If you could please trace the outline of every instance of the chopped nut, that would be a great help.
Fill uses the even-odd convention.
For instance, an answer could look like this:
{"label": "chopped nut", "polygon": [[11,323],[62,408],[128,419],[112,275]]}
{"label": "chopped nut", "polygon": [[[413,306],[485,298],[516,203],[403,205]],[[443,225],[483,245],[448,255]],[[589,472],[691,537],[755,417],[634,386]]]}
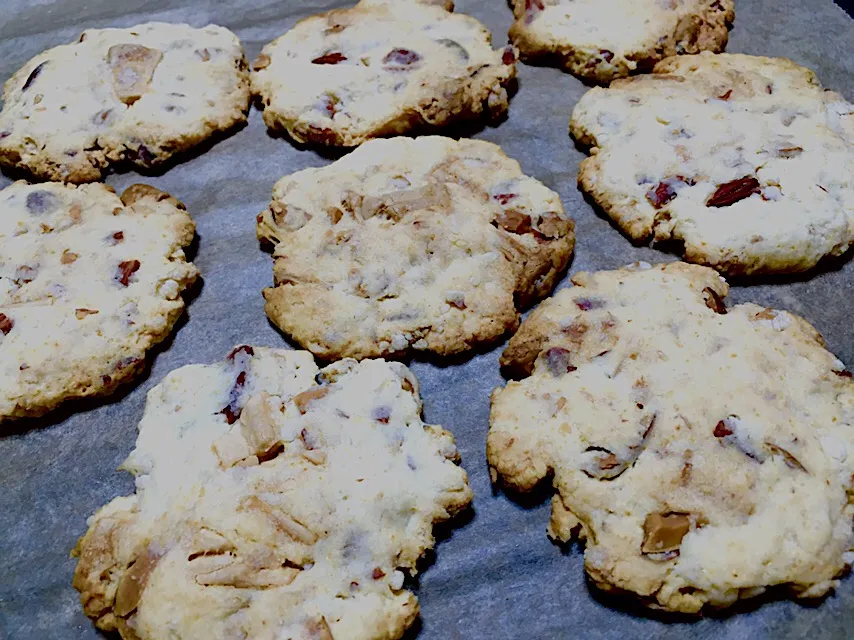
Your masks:
{"label": "chopped nut", "polygon": [[536,230],[545,237],[551,239],[559,238],[568,235],[572,229],[573,223],[556,213],[548,212],[541,216],[536,225]]}
{"label": "chopped nut", "polygon": [[161,51],[135,44],[121,44],[110,47],[107,57],[108,63],[112,69],[114,87],[120,100],[129,106],[135,103],[142,95],[148,91],[155,69],[163,56]]}
{"label": "chopped nut", "polygon": [[305,449],[301,451],[301,455],[307,460],[313,464],[318,465],[322,465],[326,463],[327,459],[327,454],[322,451],[311,449]]}
{"label": "chopped nut", "polygon": [[532,228],[532,221],[530,216],[515,209],[506,209],[497,215],[493,221],[493,226],[498,226],[512,233],[521,234],[530,232]]}
{"label": "chopped nut", "polygon": [[127,188],[122,194],[120,198],[122,202],[125,206],[129,206],[142,199],[148,197],[154,198],[158,202],[166,201],[180,209],[185,209],[184,205],[175,198],[164,192],[149,185],[143,184],[134,184]]}
{"label": "chopped nut", "polygon": [[684,513],[668,513],[662,514],[654,513],[647,516],[643,525],[644,537],[641,549],[642,553],[646,554],[663,553],[678,550],[685,535],[690,531],[692,523],[692,515]]}
{"label": "chopped nut", "polygon": [[75,311],[76,319],[81,320],[90,315],[98,314],[100,310],[95,310],[83,308],[77,308]]}
{"label": "chopped nut", "polygon": [[796,157],[801,154],[805,150],[801,147],[797,146],[787,147],[777,149],[777,156],[779,157],[788,159]]}
{"label": "chopped nut", "polygon": [[60,261],[63,264],[70,264],[74,262],[79,258],[79,254],[74,253],[66,249],[61,256]]}
{"label": "chopped nut", "polygon": [[316,400],[325,397],[329,392],[329,388],[325,386],[321,387],[315,387],[294,396],[293,400],[297,407],[300,413],[304,415],[308,410],[309,405]]}
{"label": "chopped nut", "polygon": [[765,446],[772,452],[772,455],[779,455],[783,457],[786,465],[790,468],[798,470],[803,472],[808,473],[805,467],[789,452],[778,445],[770,442],[765,442]]}
{"label": "chopped nut", "polygon": [[36,66],[27,78],[22,88],[22,91],[26,91],[34,82],[41,73],[48,61],[45,61]]}
{"label": "chopped nut", "polygon": [[760,183],[754,176],[747,176],[742,178],[720,185],[712,196],[706,202],[706,207],[717,207],[719,208],[729,206],[749,197],[755,193],[759,193]]}
{"label": "chopped nut", "polygon": [[144,591],[147,580],[156,567],[161,555],[157,553],[149,546],[144,553],[140,554],[129,567],[120,580],[116,591],[115,602],[113,609],[115,614],[121,617],[127,617],[136,610],[141,596]]}
{"label": "chopped nut", "polygon": [[10,318],[4,314],[0,313],[0,332],[4,335],[8,335],[14,326],[14,321]]}
{"label": "chopped nut", "polygon": [[241,434],[255,455],[266,460],[273,459],[268,455],[279,443],[275,420],[270,408],[270,401],[273,397],[262,391],[261,393],[251,396],[244,405],[239,417]]}
{"label": "chopped nut", "polygon": [[334,640],[330,627],[324,616],[320,616],[319,618],[308,623],[306,627],[311,640]]}
{"label": "chopped nut", "polygon": [[271,65],[272,59],[266,54],[262,53],[254,60],[252,64],[253,70],[258,71],[265,69]]}
{"label": "chopped nut", "polygon": [[601,447],[590,447],[585,451],[590,453],[587,460],[581,469],[588,477],[603,480],[609,480],[617,477],[623,473],[629,466],[629,462],[620,460],[613,452]]}
{"label": "chopped nut", "polygon": [[119,264],[116,279],[125,287],[129,286],[129,282],[132,275],[137,272],[141,265],[140,260],[131,260],[129,261],[124,261]]}
{"label": "chopped nut", "polygon": [[703,288],[703,296],[707,307],[719,314],[727,314],[727,309],[721,297],[710,287]]}

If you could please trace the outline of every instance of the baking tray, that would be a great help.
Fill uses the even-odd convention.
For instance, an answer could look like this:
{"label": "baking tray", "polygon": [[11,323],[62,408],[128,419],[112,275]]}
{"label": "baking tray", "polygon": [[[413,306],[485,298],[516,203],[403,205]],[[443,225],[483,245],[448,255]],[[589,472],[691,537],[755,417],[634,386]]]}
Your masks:
{"label": "baking tray", "polygon": [[[259,113],[253,110],[247,127],[189,157],[162,174],[142,177],[133,172],[110,176],[106,181],[118,189],[143,180],[182,199],[197,223],[199,240],[194,258],[205,280],[189,304],[188,318],[155,356],[147,376],[110,400],[76,405],[39,421],[5,426],[0,437],[0,637],[4,640],[61,640],[102,638],[82,612],[71,584],[75,561],[68,556],[93,511],[116,496],[134,491],[131,476],[114,471],[133,447],[146,392],[173,369],[187,364],[219,362],[236,342],[285,347],[286,341],[266,320],[260,290],[272,282],[271,257],[259,250],[255,234],[255,215],[266,206],[276,179],[295,170],[329,164],[329,158],[267,134]],[[846,579],[836,593],[816,607],[770,598],[739,607],[735,613],[692,620],[651,614],[625,601],[595,594],[585,583],[580,549],[554,546],[544,535],[549,512],[546,491],[521,504],[491,489],[485,458],[490,391],[503,382],[497,365],[502,346],[446,367],[418,360],[411,364],[421,382],[427,421],[441,424],[454,432],[475,493],[472,512],[441,532],[437,553],[429,555],[416,586],[422,609],[421,621],[408,637],[426,639],[583,638],[587,640],[641,638],[854,638],[854,578]],[[185,21],[199,27],[211,22],[232,28],[242,40],[249,58],[302,17],[347,4],[333,1],[267,0],[0,0],[0,81],[8,77],[28,59],[45,48],[74,40],[84,28],[132,25],[150,20]],[[475,137],[498,143],[531,174],[558,192],[577,223],[578,247],[569,272],[615,268],[635,260],[658,261],[674,258],[645,247],[634,247],[586,203],[576,188],[576,168],[583,157],[566,134],[570,111],[587,87],[556,69],[519,65],[519,91],[512,100],[509,118],[497,127],[476,132]],[[729,51],[788,57],[817,71],[822,82],[854,100],[854,22],[831,0],[739,0]],[[772,279],[733,288],[730,302],[752,301],[802,314],[824,334],[831,350],[849,365],[854,364],[853,263],[843,259],[817,275]],[[473,15],[491,28],[497,44],[504,44],[512,15],[503,0],[458,0],[458,11]],[[11,181],[0,176],[0,188]]]}

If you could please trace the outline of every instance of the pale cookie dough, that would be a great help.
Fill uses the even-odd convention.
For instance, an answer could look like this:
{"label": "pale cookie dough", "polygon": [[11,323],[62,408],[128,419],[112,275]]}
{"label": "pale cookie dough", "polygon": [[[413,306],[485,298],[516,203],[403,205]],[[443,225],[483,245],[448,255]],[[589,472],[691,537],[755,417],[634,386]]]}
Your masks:
{"label": "pale cookie dough", "polygon": [[249,105],[249,75],[240,42],[232,32],[215,24],[199,29],[183,24],[149,23],[125,29],[86,30],[78,42],[49,49],[30,60],[6,82],[3,93],[4,107],[0,117],[0,166],[25,170],[38,178],[76,183],[99,180],[110,165],[124,161],[150,168],[214,135],[245,121]]}
{"label": "pale cookie dough", "polygon": [[812,72],[787,60],[737,55],[705,54],[671,58],[657,65],[654,74],[616,82],[608,89],[593,89],[580,100],[572,116],[571,133],[580,143],[593,146],[592,156],[581,163],[579,184],[634,241],[677,241],[684,244],[685,260],[709,265],[728,275],[799,272],[812,268],[825,256],[843,255],[854,239],[854,106],[838,94],[823,89]]}
{"label": "pale cookie dough", "polygon": [[284,129],[296,141],[350,147],[372,138],[437,127],[486,115],[494,119],[503,115],[508,107],[507,85],[515,78],[515,52],[512,47],[493,51],[489,31],[473,17],[451,13],[453,3],[372,0],[348,9],[338,9],[300,21],[293,29],[266,46],[253,64],[252,91],[264,104],[263,119],[270,129]]}
{"label": "pale cookie dough", "polygon": [[703,51],[721,52],[727,44],[729,30],[735,18],[734,0],[511,0],[516,20],[510,30],[510,39],[519,49],[524,60],[529,61],[538,59],[549,62],[585,79],[604,83],[637,72],[650,70],[655,63],[669,56],[696,53]]}
{"label": "pale cookie dough", "polygon": [[436,137],[375,140],[325,168],[305,170],[284,178],[275,186],[271,206],[258,216],[258,237],[275,245],[274,288],[264,290],[267,314],[273,322],[305,348],[326,359],[401,355],[413,349],[444,355],[459,353],[496,339],[519,324],[519,309],[548,294],[568,263],[574,244],[574,224],[566,215],[558,195],[533,178],[524,175],[518,163],[504,155],[499,147],[487,142]]}
{"label": "pale cookie dough", "polygon": [[451,434],[440,427],[422,423],[418,383],[409,369],[397,362],[344,360],[319,370],[308,352],[240,346],[220,364],[187,366],[173,372],[149,393],[136,447],[122,467],[136,476],[137,494],[115,499],[89,519],[89,532],[78,542],[74,583],[86,612],[102,630],[118,630],[126,640],[228,640],[238,638],[258,640],[392,640],[401,637],[418,616],[418,600],[404,585],[406,575],[415,575],[421,554],[434,546],[433,524],[447,520],[470,504],[472,495]]}
{"label": "pale cookie dough", "polygon": [[195,281],[199,271],[186,261],[183,249],[194,239],[195,225],[180,202],[153,187],[135,184],[118,197],[111,188],[98,183],[76,187],[53,183],[33,185],[20,181],[0,191],[0,420],[42,415],[67,399],[108,394],[143,370],[147,350],[166,338],[185,308],[181,293]]}
{"label": "pale cookie dough", "polygon": [[528,317],[502,356],[502,365],[527,377],[493,393],[487,453],[493,476],[516,490],[527,491],[548,476],[555,486],[549,535],[559,541],[586,540],[585,567],[594,584],[607,591],[636,593],[647,606],[697,614],[705,606],[724,607],[780,584],[802,599],[821,596],[837,585],[840,574],[853,559],[854,385],[843,364],[827,351],[818,332],[800,317],[750,304],[724,307],[728,286],[712,269],[681,263],[575,275],[572,288],[562,290]]}

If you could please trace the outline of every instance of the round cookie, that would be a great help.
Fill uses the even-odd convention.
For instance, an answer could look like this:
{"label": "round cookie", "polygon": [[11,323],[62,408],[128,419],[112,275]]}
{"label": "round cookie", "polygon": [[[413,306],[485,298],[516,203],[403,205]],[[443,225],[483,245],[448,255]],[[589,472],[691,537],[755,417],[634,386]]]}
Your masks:
{"label": "round cookie", "polygon": [[109,394],[144,368],[146,351],[167,337],[185,307],[180,294],[196,280],[199,271],[186,260],[182,249],[192,242],[196,227],[180,202],[153,187],[135,184],[118,197],[112,189],[99,183],[74,187],[55,183],[32,185],[20,181],[0,191],[0,420],[42,415],[67,399]]}
{"label": "round cookie", "polygon": [[240,346],[219,364],[188,366],[174,371],[149,393],[136,447],[122,467],[137,477],[137,494],[115,499],[89,519],[89,530],[75,549],[79,559],[74,578],[85,611],[103,631],[118,630],[126,640],[238,638],[294,638],[382,640],[399,639],[418,617],[418,600],[404,585],[405,576],[416,574],[419,557],[434,545],[433,526],[465,508],[473,498],[451,434],[442,428],[422,423],[418,384],[413,374],[399,362],[343,360],[319,371],[308,352]]}
{"label": "round cookie", "polygon": [[183,24],[149,23],[125,29],[86,30],[78,42],[49,49],[30,60],[4,84],[4,107],[0,115],[0,165],[24,170],[41,179],[80,183],[101,179],[108,166],[125,160],[145,169],[159,164],[175,154],[190,149],[214,134],[246,121],[250,98],[248,71],[240,43],[232,31],[213,25],[199,29]]}
{"label": "round cookie", "polygon": [[725,47],[735,15],[733,0],[511,0],[516,20],[508,33],[525,61],[540,60],[551,63],[587,80],[603,83],[640,71],[649,71],[655,63],[669,56],[696,53],[703,51],[721,52]]}
{"label": "round cookie", "polygon": [[571,118],[571,133],[580,143],[593,146],[592,156],[581,163],[579,185],[634,241],[676,241],[684,244],[684,259],[713,267],[728,275],[798,272],[812,268],[825,256],[843,255],[854,239],[854,106],[838,94],[823,89],[812,72],[786,60],[728,54],[673,57],[657,65],[654,74],[615,82],[607,89],[593,89],[580,100]]}
{"label": "round cookie", "polygon": [[509,106],[506,87],[515,76],[515,53],[511,46],[497,51],[491,48],[491,35],[481,23],[471,17],[451,13],[452,2],[365,1],[350,9],[338,9],[304,19],[290,31],[266,46],[253,64],[252,91],[264,105],[263,119],[269,128],[284,130],[298,142],[353,147],[371,138],[394,135],[426,128],[433,128],[486,115],[494,118],[503,115]]}
{"label": "round cookie", "polygon": [[635,593],[649,607],[696,614],[705,606],[725,607],[781,584],[802,599],[826,594],[854,558],[851,522],[854,515],[854,382],[842,363],[827,351],[817,330],[795,315],[746,303],[727,309],[723,301],[729,287],[712,269],[683,263],[575,275],[572,288],[562,290],[531,314],[503,352],[502,365],[525,378],[493,392],[487,453],[492,475],[516,490],[527,491],[549,476],[556,490],[548,535],[559,541],[586,540],[585,567],[594,584],[606,591]]}
{"label": "round cookie", "polygon": [[305,170],[284,178],[275,185],[271,206],[258,216],[258,237],[274,245],[274,287],[264,291],[267,314],[273,322],[305,348],[326,359],[401,355],[413,349],[447,355],[463,352],[496,339],[519,325],[519,309],[549,293],[568,263],[574,244],[573,221],[566,216],[558,195],[538,181],[523,174],[518,163],[504,155],[499,147],[487,142],[436,137],[402,138],[372,141],[327,167]]}

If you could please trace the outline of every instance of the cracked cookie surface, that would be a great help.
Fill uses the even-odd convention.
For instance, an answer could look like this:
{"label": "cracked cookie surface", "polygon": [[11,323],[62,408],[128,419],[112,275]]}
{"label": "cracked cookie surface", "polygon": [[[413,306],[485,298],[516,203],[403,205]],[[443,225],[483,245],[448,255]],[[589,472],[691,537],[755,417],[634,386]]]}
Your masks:
{"label": "cracked cookie surface", "polygon": [[182,204],[167,194],[146,185],[133,185],[120,196],[101,183],[75,187],[52,182],[32,186],[20,180],[0,192],[0,420],[41,415],[67,399],[107,394],[142,370],[147,350],[167,337],[186,306],[180,294],[196,280],[199,271],[185,260],[183,249],[194,239],[195,225]]}
{"label": "cracked cookie surface", "polygon": [[327,167],[302,171],[280,180],[274,188],[272,205],[258,216],[258,238],[274,244],[274,287],[264,290],[268,317],[303,347],[324,358],[386,356],[416,350],[446,355],[463,352],[494,340],[518,326],[520,308],[549,293],[568,263],[574,244],[573,222],[566,215],[558,195],[536,180],[524,175],[518,163],[504,155],[498,146],[486,142],[433,137],[374,140]]}
{"label": "cracked cookie surface", "polygon": [[684,259],[713,267],[728,275],[800,272],[814,267],[823,257],[842,255],[854,241],[854,106],[837,93],[823,89],[812,72],[787,60],[728,54],[673,57],[656,65],[655,74],[617,81],[607,89],[595,88],[582,97],[574,111],[569,129],[579,143],[592,146],[592,156],[582,162],[578,183],[631,239],[684,242]]}
{"label": "cracked cookie surface", "polygon": [[510,39],[519,49],[524,60],[545,59],[582,78],[605,83],[637,71],[648,71],[657,62],[669,56],[707,51],[721,52],[727,44],[729,30],[735,17],[733,0],[511,0],[516,20],[510,30]]}
{"label": "cracked cookie surface", "polygon": [[76,43],[54,47],[34,57],[6,82],[3,95],[4,107],[0,115],[0,165],[24,170],[41,179],[79,183],[100,180],[110,165],[127,161],[144,168],[152,167],[218,133],[245,121],[249,105],[249,76],[240,42],[230,30],[214,25],[199,29],[182,24],[148,23],[125,29],[87,30]]}
{"label": "cracked cookie surface", "polygon": [[252,89],[264,104],[263,119],[270,129],[284,129],[298,142],[353,147],[371,138],[389,136],[485,116],[500,118],[508,108],[507,86],[515,76],[515,53],[512,47],[493,51],[490,32],[473,17],[451,13],[452,4],[377,0],[363,2],[350,9],[339,9],[304,19],[284,35],[267,45],[253,64]]}
{"label": "cracked cookie surface", "polygon": [[636,593],[647,606],[697,614],[705,606],[724,607],[780,584],[802,598],[820,597],[834,587],[853,556],[854,383],[844,365],[825,349],[820,335],[803,318],[747,303],[726,309],[727,284],[712,269],[683,263],[574,275],[574,287],[562,290],[529,315],[504,352],[501,365],[524,376],[493,393],[487,451],[492,476],[515,490],[528,491],[548,477],[556,488],[548,534],[557,541],[586,540],[585,569],[601,590]]}
{"label": "cracked cookie surface", "polygon": [[446,520],[467,506],[472,496],[451,433],[422,422],[418,382],[408,368],[396,362],[343,360],[319,370],[308,352],[240,346],[221,364],[187,366],[171,373],[149,393],[136,447],[122,467],[136,476],[137,494],[116,499],[91,517],[88,532],[77,545],[79,560],[74,579],[86,612],[102,630],[117,630],[127,640],[225,640],[229,638],[355,640],[399,638],[418,616],[418,601],[404,586],[404,572],[414,575],[419,557],[434,545],[433,524]]}

